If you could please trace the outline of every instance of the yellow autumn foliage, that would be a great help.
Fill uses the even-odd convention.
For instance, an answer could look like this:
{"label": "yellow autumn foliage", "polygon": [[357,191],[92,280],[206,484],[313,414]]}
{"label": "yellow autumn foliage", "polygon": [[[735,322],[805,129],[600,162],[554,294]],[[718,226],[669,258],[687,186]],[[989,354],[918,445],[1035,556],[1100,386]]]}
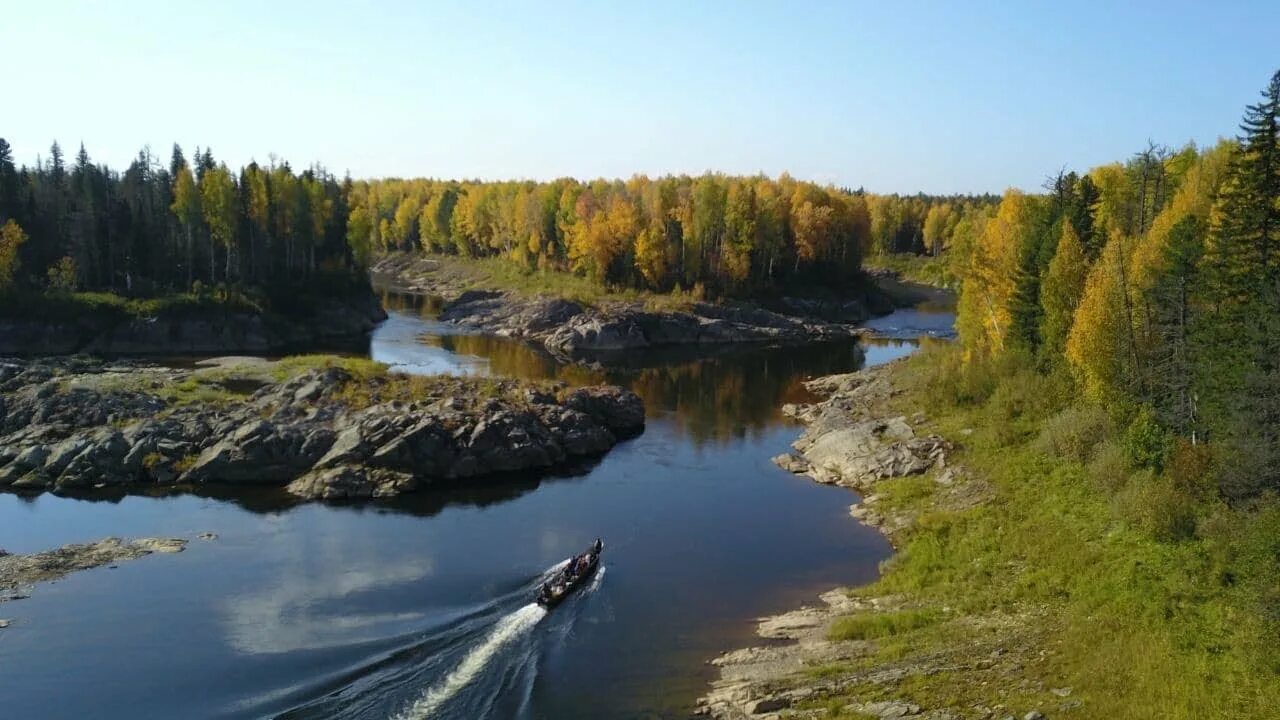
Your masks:
{"label": "yellow autumn foliage", "polygon": [[1091,399],[1103,403],[1113,401],[1133,376],[1132,349],[1132,330],[1128,309],[1132,302],[1126,282],[1130,239],[1114,231],[1089,273],[1066,344],[1066,355],[1086,395]]}
{"label": "yellow autumn foliage", "polygon": [[985,224],[980,235],[968,250],[967,257],[962,258],[964,285],[957,307],[957,330],[969,356],[992,356],[1004,350],[1012,319],[1011,308],[1019,277],[1019,253],[1022,241],[1031,224],[1034,210],[1033,199],[1017,189],[1008,189],[995,216]]}

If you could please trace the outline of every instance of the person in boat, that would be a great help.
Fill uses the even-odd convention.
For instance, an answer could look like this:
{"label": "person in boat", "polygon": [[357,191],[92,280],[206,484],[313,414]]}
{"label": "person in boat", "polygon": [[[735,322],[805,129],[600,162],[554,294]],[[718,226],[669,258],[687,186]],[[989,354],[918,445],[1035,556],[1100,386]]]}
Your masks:
{"label": "person in boat", "polygon": [[603,546],[602,540],[598,537],[592,545],[592,554],[597,556],[601,553]]}

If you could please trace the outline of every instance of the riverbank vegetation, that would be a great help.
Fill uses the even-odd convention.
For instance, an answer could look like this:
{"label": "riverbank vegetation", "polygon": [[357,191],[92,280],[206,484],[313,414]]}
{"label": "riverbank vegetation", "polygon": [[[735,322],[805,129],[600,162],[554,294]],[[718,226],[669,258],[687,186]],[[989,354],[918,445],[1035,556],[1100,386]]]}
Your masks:
{"label": "riverbank vegetation", "polygon": [[933,346],[895,371],[903,412],[923,411],[932,430],[964,443],[955,461],[992,486],[993,500],[960,511],[939,502],[944,485],[910,479],[885,481],[881,506],[909,512],[916,519],[883,577],[858,595],[897,597],[911,615],[837,622],[835,637],[879,637],[872,657],[813,671],[821,677],[915,658],[949,666],[946,672],[916,674],[892,688],[871,684],[848,688],[851,696],[900,696],[924,705],[967,713],[978,707],[1074,707],[1088,717],[1162,718],[1265,717],[1280,707],[1280,515],[1280,441],[1280,248],[1280,77],[1278,72],[1243,119],[1241,137],[1207,148],[1148,148],[1127,162],[1099,167],[1084,176],[1064,175],[1044,197],[1010,191],[976,236],[947,250],[961,283],[958,344]]}
{"label": "riverbank vegetation", "polygon": [[[420,250],[431,254],[497,259],[528,273],[568,273],[613,290],[684,291],[700,296],[737,297],[765,294],[806,285],[834,285],[857,279],[864,255],[885,248],[924,246],[926,220],[933,207],[989,206],[992,199],[879,196],[800,181],[784,175],[776,179],[707,174],[700,176],[633,177],[627,181],[459,182],[433,180],[389,180],[356,183],[351,198],[351,236],[379,252]],[[946,223],[933,222],[934,230],[941,234]]]}

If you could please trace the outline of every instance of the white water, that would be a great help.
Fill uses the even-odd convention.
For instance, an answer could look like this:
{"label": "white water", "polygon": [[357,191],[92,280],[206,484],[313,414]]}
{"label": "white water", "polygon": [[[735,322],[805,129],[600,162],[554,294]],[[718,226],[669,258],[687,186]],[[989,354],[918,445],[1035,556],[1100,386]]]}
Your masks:
{"label": "white water", "polygon": [[[548,613],[547,609],[535,603],[529,603],[499,619],[484,640],[466,654],[456,668],[440,682],[430,688],[411,706],[396,716],[394,720],[426,720],[436,717],[441,708],[474,681],[493,659],[514,642],[531,631]],[[567,565],[567,561],[562,561],[543,572],[538,584],[546,581]],[[584,592],[594,592],[600,585],[606,568],[601,566]]]}
{"label": "white water", "polygon": [[398,720],[427,720],[435,716],[436,711],[470,683],[502,648],[529,631],[548,613],[546,609],[534,603],[529,603],[499,620],[485,640],[468,653],[459,664],[442,682],[431,688],[407,710],[397,716]]}

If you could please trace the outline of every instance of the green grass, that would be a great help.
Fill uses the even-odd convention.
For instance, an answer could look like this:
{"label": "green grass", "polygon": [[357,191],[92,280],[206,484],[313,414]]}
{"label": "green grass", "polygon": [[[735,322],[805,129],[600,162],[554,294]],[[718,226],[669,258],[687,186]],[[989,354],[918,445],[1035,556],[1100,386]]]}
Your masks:
{"label": "green grass", "polygon": [[179,293],[150,298],[130,298],[107,292],[80,292],[72,293],[36,292],[16,294],[0,299],[0,316],[14,318],[34,318],[55,321],[72,321],[92,317],[124,319],[220,312],[263,313],[263,305],[243,294]]}
{"label": "green grass", "polygon": [[893,636],[919,629],[938,622],[940,615],[935,609],[911,609],[898,611],[866,613],[839,618],[833,625],[829,632],[829,638],[833,640],[867,640]]}
{"label": "green grass", "polygon": [[[388,365],[365,358],[324,354],[307,354],[286,357],[265,366],[269,371],[270,378],[278,382],[283,381],[307,371],[334,368],[341,368],[356,378],[366,379],[388,375]],[[252,373],[254,366],[249,365],[247,370]]]}
{"label": "green grass", "polygon": [[[896,595],[919,607],[950,607],[956,614],[943,617],[926,610],[858,614],[839,620],[831,634],[842,639],[878,639],[878,661],[938,652],[965,655],[969,646],[982,649],[982,622],[1007,617],[1008,624],[993,623],[994,638],[1028,638],[1017,676],[1049,687],[1068,686],[1084,705],[1077,716],[1180,720],[1274,716],[1280,705],[1280,538],[1280,504],[1269,498],[1253,508],[1227,508],[1214,499],[1185,490],[1187,483],[1132,469],[1131,464],[1115,457],[1124,433],[1099,420],[1093,410],[1073,408],[1073,392],[1053,385],[1060,382],[1016,368],[959,368],[955,348],[939,347],[920,354],[899,369],[896,379],[908,388],[899,411],[927,410],[937,432],[964,443],[956,459],[994,487],[994,501],[959,513],[939,508],[922,481],[893,481],[885,485],[885,505],[918,511],[917,525],[897,538],[901,546],[879,581],[857,592],[862,595]],[[911,696],[927,707],[969,702],[999,702],[991,686],[933,674],[912,679]],[[1079,435],[1068,432],[1072,417],[1085,426]]]}
{"label": "green grass", "polygon": [[958,283],[950,268],[949,259],[945,256],[923,256],[910,253],[897,253],[893,254],[868,256],[864,260],[864,269],[888,269],[897,272],[902,279],[909,281],[943,288],[954,289],[958,288]]}
{"label": "green grass", "polygon": [[451,256],[431,256],[451,271],[465,273],[474,277],[483,285],[505,289],[529,296],[554,296],[574,301],[587,306],[596,306],[610,302],[642,303],[652,310],[676,310],[686,308],[701,298],[702,292],[677,290],[670,293],[658,293],[630,288],[602,285],[590,278],[573,273],[550,269],[531,269],[509,259],[497,257],[469,259]]}

